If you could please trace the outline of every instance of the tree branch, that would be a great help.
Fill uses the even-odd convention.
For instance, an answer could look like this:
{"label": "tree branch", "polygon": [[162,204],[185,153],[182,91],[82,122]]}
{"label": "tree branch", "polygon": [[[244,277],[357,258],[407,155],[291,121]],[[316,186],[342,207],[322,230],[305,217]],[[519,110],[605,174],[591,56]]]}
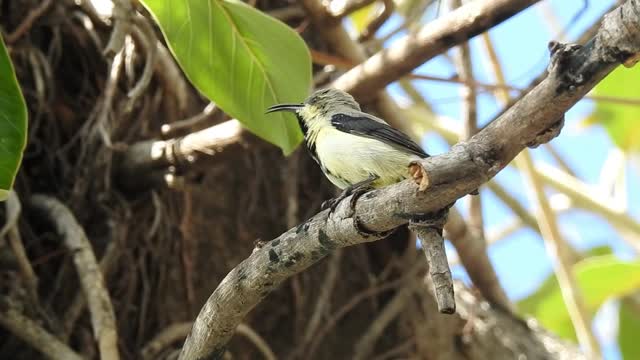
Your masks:
{"label": "tree branch", "polygon": [[390,83],[407,74],[420,65],[437,55],[489,29],[537,2],[539,0],[478,0],[465,5],[427,24],[415,33],[408,35],[392,44],[389,48],[383,49],[343,75],[334,82],[333,86],[347,91],[360,101],[369,99]]}
{"label": "tree branch", "polygon": [[44,329],[36,322],[23,314],[19,310],[19,305],[14,303],[12,299],[2,297],[0,300],[0,325],[43,354],[46,358],[53,359],[82,360],[83,358],[64,343]]}
{"label": "tree branch", "polygon": [[355,216],[349,209],[349,199],[345,199],[329,217],[328,211],[322,212],[256,250],[225,277],[203,307],[181,352],[180,359],[218,358],[222,356],[226,345],[244,316],[285,279],[307,268],[337,248],[378,240],[379,236],[363,237],[354,225],[354,218],[371,231],[387,231],[405,223],[413,214],[436,212],[470,192],[497,174],[525,147],[549,140],[549,129],[557,129],[558,122],[565,112],[619,64],[640,51],[640,0],[629,0],[604,18],[603,24],[594,39],[582,48],[554,45],[549,74],[545,80],[500,117],[470,139],[453,147],[450,152],[419,161],[423,175],[421,186],[426,191],[416,191],[416,185],[409,180],[370,192],[360,198],[356,205]]}
{"label": "tree branch", "polygon": [[30,202],[33,208],[44,213],[48,220],[52,222],[56,230],[64,238],[64,244],[73,255],[73,259],[76,267],[82,288],[88,303],[91,316],[91,321],[101,357],[105,360],[115,360],[119,359],[117,343],[117,328],[112,304],[101,273],[90,243],[84,231],[68,208],[57,199],[44,195],[33,195]]}

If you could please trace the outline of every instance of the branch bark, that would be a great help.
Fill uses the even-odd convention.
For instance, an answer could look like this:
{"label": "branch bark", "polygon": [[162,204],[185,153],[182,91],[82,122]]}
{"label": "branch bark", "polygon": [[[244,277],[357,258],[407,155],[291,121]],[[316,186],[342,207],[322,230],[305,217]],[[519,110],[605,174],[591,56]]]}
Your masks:
{"label": "branch bark", "polygon": [[[500,117],[470,139],[457,145],[448,153],[423,160],[419,164],[423,170],[422,186],[427,191],[416,191],[416,184],[408,181],[370,192],[359,199],[355,212],[360,223],[371,231],[385,232],[403,224],[414,214],[435,212],[477,188],[494,176],[526,147],[550,140],[551,135],[557,135],[558,123],[564,113],[618,65],[640,51],[640,0],[629,0],[604,18],[602,27],[591,41],[581,48],[555,44],[547,78]],[[246,314],[285,279],[307,268],[337,248],[378,240],[379,236],[363,237],[354,225],[354,216],[349,209],[349,199],[345,199],[330,216],[327,210],[322,212],[258,249],[229,273],[204,305],[182,350],[180,359],[220,358],[235,329]]]}

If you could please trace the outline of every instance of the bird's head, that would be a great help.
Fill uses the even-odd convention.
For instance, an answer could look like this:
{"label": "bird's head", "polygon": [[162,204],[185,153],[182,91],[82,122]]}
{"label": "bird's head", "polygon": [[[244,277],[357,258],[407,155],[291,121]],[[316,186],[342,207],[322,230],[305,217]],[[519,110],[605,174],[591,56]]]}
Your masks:
{"label": "bird's head", "polygon": [[316,91],[301,104],[280,104],[269,107],[267,113],[282,111],[294,112],[300,120],[306,123],[311,122],[317,119],[328,119],[334,114],[347,112],[355,110],[360,111],[360,106],[351,95],[343,91],[333,88],[327,88]]}

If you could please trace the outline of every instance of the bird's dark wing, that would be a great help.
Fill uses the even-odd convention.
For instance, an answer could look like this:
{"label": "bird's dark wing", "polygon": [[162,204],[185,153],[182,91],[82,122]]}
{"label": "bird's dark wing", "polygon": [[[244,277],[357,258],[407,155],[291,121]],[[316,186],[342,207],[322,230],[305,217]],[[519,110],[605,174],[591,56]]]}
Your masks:
{"label": "bird's dark wing", "polygon": [[331,123],[335,128],[341,131],[352,134],[366,137],[378,140],[400,149],[416,155],[423,158],[430,156],[406,135],[398,130],[393,128],[386,123],[378,121],[366,116],[355,116],[344,114],[337,114],[332,116]]}

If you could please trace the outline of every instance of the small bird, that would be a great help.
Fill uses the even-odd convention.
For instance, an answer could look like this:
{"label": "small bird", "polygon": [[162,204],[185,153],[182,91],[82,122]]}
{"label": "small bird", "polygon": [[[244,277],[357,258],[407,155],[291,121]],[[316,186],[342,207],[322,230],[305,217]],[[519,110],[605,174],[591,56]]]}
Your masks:
{"label": "small bird", "polygon": [[306,146],[311,156],[320,166],[323,172],[331,182],[343,191],[339,197],[324,204],[322,208],[330,207],[332,212],[340,201],[353,193],[351,205],[353,207],[358,196],[372,188],[380,188],[410,178],[408,167],[411,162],[430,156],[405,134],[394,128],[378,117],[362,112],[360,106],[350,94],[334,88],[327,88],[315,92],[301,104],[280,104],[269,107],[267,113],[282,111],[294,112],[304,136]]}

